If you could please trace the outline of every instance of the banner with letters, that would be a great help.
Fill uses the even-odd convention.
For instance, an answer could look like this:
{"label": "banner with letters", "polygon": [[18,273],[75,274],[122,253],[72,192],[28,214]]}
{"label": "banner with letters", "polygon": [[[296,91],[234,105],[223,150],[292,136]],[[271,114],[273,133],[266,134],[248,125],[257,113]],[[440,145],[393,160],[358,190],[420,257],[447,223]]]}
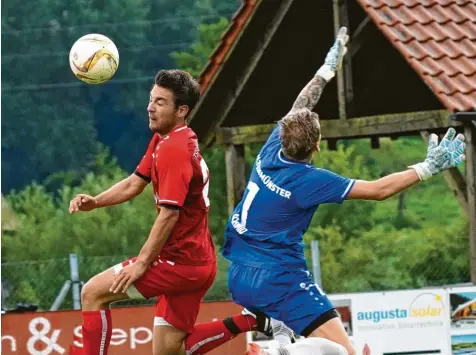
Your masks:
{"label": "banner with letters", "polygon": [[[48,355],[69,354],[70,346],[73,342],[73,333],[75,337],[74,346],[81,348],[82,344],[81,326],[82,320],[81,311],[66,311],[41,312],[17,314],[13,313],[2,315],[1,355]],[[112,308],[113,330],[109,355],[152,354],[152,328],[154,313],[154,306],[135,306],[135,307]],[[203,302],[197,322],[208,322],[227,317],[241,312],[242,308],[231,302]],[[246,349],[245,335],[241,335],[208,354],[214,355],[243,355]]]}
{"label": "banner with letters", "polygon": [[[339,294],[329,295],[359,355],[364,353],[364,346],[369,350],[371,355],[428,354],[455,355],[476,355],[476,286],[452,288],[432,288],[416,290]],[[22,354],[43,355],[68,354],[68,350],[73,341],[73,333],[77,338],[75,345],[81,347],[81,313],[77,311],[57,311],[2,315],[2,354]],[[140,306],[113,309],[113,331],[110,350],[110,355],[135,354],[150,354],[152,345],[152,323],[154,312],[154,306]],[[256,342],[266,348],[276,346],[274,339],[249,331],[246,336],[241,335],[210,353],[212,355],[243,355],[247,342]],[[199,316],[198,323],[220,319],[241,312],[241,307],[231,302],[211,302],[203,304]]]}
{"label": "banner with letters", "polygon": [[[396,291],[337,294],[328,295],[335,307],[356,349],[356,355],[369,354],[363,350],[370,350],[370,355],[391,355],[406,354],[425,355],[430,354],[453,355],[476,355],[476,287],[472,286],[454,288],[434,288]],[[247,342],[256,342],[266,348],[274,348],[278,345],[274,339],[248,333]]]}
{"label": "banner with letters", "polygon": [[347,294],[339,294],[329,296],[339,311],[339,306],[346,305],[351,316],[341,317],[344,324],[356,348],[358,354],[362,354],[366,345],[370,351],[371,355],[388,355],[409,354],[476,355],[476,286],[471,286],[458,287],[432,288],[425,289]]}
{"label": "banner with letters", "polygon": [[422,290],[400,291],[391,292],[360,294],[351,295],[352,307],[352,318],[354,342],[357,349],[362,349],[366,344],[373,355],[400,354],[450,354],[448,292],[443,289],[426,289]]}

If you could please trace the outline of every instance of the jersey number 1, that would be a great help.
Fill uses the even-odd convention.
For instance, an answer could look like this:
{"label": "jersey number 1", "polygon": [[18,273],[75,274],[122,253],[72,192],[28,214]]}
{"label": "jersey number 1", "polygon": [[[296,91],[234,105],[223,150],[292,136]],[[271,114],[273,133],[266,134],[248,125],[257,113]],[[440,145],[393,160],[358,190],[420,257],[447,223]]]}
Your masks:
{"label": "jersey number 1", "polygon": [[248,212],[250,208],[253,201],[260,189],[258,185],[251,181],[247,184],[248,193],[243,203],[241,217],[241,223],[242,227],[246,228],[246,223],[248,215]]}

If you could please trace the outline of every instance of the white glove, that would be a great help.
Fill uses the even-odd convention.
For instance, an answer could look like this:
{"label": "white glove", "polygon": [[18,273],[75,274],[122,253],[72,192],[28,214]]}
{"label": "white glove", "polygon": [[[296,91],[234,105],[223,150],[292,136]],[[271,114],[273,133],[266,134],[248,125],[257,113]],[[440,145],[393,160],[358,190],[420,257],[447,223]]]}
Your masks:
{"label": "white glove", "polygon": [[462,134],[458,134],[455,139],[456,132],[453,128],[449,128],[446,134],[438,146],[438,137],[435,133],[430,135],[428,145],[427,156],[424,162],[409,166],[409,168],[413,168],[417,173],[421,180],[427,180],[432,176],[450,168],[458,166],[465,158],[464,152],[466,146],[464,142],[465,138]]}
{"label": "white glove", "polygon": [[334,43],[325,58],[324,65],[320,67],[316,74],[323,78],[328,82],[334,77],[336,72],[341,69],[343,58],[347,51],[346,45],[350,37],[347,34],[347,27],[341,27],[338,32]]}

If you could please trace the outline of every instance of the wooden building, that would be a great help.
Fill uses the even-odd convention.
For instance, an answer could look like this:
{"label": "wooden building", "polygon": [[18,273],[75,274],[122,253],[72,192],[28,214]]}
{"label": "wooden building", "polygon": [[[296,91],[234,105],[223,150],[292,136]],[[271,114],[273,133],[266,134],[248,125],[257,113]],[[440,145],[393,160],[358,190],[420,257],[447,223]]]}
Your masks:
{"label": "wooden building", "polygon": [[320,115],[323,138],[332,150],[338,140],[369,137],[373,148],[379,148],[379,138],[418,135],[425,137],[431,132],[442,133],[452,126],[465,134],[467,141],[465,177],[456,168],[443,174],[469,219],[469,240],[472,282],[476,283],[476,75],[476,4],[474,0],[244,0],[203,71],[200,78],[202,97],[191,117],[190,124],[205,145],[222,144],[226,150],[227,178],[230,211],[240,198],[246,184],[244,153],[244,144],[265,141],[275,122],[288,112],[296,96],[321,65],[339,27],[348,26],[351,37],[342,72],[325,90],[315,110]]}

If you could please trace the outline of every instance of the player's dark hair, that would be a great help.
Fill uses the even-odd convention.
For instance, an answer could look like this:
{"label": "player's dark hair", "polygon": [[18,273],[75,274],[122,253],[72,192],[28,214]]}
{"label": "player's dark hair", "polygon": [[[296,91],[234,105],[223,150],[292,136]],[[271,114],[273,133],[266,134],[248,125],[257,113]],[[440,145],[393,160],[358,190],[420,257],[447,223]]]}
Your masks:
{"label": "player's dark hair", "polygon": [[294,160],[301,161],[309,160],[316,147],[321,137],[318,114],[307,109],[300,109],[291,112],[279,122],[281,129],[280,135],[282,148],[284,155],[289,158]]}
{"label": "player's dark hair", "polygon": [[187,105],[189,108],[189,114],[196,105],[200,97],[200,88],[197,82],[189,73],[182,70],[173,69],[171,70],[160,70],[155,77],[155,85],[171,90],[173,92],[175,99],[175,106]]}

